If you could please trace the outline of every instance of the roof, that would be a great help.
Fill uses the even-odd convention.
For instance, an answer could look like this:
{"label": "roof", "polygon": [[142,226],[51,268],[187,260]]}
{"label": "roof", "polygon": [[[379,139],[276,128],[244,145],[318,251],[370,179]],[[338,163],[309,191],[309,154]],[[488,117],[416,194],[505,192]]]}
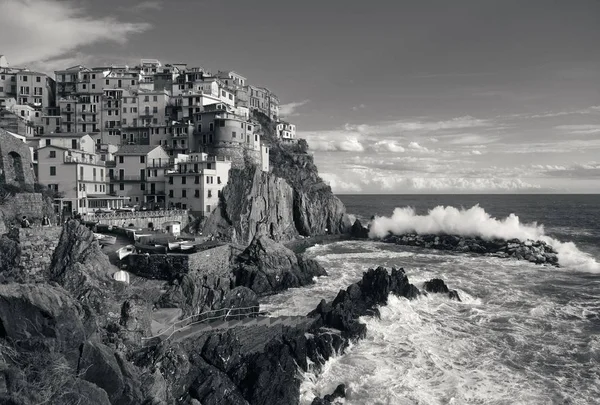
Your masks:
{"label": "roof", "polygon": [[122,145],[119,149],[114,155],[145,155],[149,153],[157,148],[161,148],[162,149],[160,145]]}
{"label": "roof", "polygon": [[57,133],[50,133],[44,134],[37,136],[40,138],[80,138],[90,134],[86,132],[80,133],[76,133],[70,132],[72,133],[55,132]]}
{"label": "roof", "polygon": [[[67,151],[70,150],[74,150],[72,149],[66,148],[61,146],[53,145],[44,145],[44,146],[37,148],[39,150],[49,148],[53,148]],[[80,150],[79,152],[81,152]]]}

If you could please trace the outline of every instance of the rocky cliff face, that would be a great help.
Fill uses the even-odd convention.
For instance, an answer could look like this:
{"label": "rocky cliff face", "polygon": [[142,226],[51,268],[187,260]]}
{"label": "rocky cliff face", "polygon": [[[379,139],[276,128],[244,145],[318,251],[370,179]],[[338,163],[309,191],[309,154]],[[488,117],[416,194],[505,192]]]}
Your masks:
{"label": "rocky cliff face", "polygon": [[227,185],[223,190],[219,207],[209,218],[204,228],[204,233],[216,235],[222,238],[245,246],[249,244],[257,233],[264,233],[276,241],[285,241],[293,239],[298,234],[293,220],[294,190],[282,179],[263,172],[257,167],[251,166],[244,169],[232,169],[230,173],[230,179]]}
{"label": "rocky cliff face", "polygon": [[273,141],[270,152],[271,173],[263,173],[259,168],[252,166],[242,169],[233,169],[230,173],[230,179],[222,194],[219,208],[209,218],[204,227],[204,232],[245,246],[249,244],[256,234],[264,233],[276,241],[288,241],[299,235],[305,236],[346,233],[350,230],[351,225],[343,204],[320,178],[312,157],[307,152],[306,144],[294,145],[284,145]]}
{"label": "rocky cliff face", "polygon": [[257,295],[269,295],[290,288],[311,284],[314,276],[323,276],[327,274],[321,265],[316,261],[298,256],[289,249],[264,235],[260,235],[255,238],[242,254],[238,255],[236,266],[234,268],[236,285],[251,288]]}

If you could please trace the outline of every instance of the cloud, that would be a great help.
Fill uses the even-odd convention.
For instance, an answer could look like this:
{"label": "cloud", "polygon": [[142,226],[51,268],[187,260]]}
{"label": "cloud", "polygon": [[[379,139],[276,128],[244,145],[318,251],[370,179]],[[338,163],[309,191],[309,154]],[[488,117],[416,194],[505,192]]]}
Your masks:
{"label": "cloud", "polygon": [[365,104],[361,104],[357,106],[353,106],[352,109],[354,111],[358,111],[358,110],[366,108],[366,105]]}
{"label": "cloud", "polygon": [[568,115],[582,115],[600,113],[600,106],[592,106],[587,108],[576,110],[565,111],[553,112],[546,112],[538,114],[530,115],[529,114],[528,118],[547,118],[563,116]]}
{"label": "cloud", "polygon": [[478,150],[472,150],[470,153],[473,155],[482,155],[482,152]]}
{"label": "cloud", "polygon": [[43,0],[3,0],[0,4],[0,47],[11,65],[15,66],[42,60],[47,60],[57,58],[82,46],[94,44],[100,42],[115,42],[122,43],[126,42],[128,36],[148,30],[151,26],[146,23],[135,23],[118,20],[112,17],[93,18],[83,9],[76,7],[72,1]]}
{"label": "cloud", "polygon": [[491,125],[490,120],[479,119],[469,116],[464,116],[447,120],[435,121],[413,120],[403,120],[383,122],[379,124],[370,124],[354,125],[346,124],[345,129],[351,131],[356,131],[363,134],[390,134],[408,131],[426,131],[430,132],[444,130],[483,127]]}
{"label": "cloud", "polygon": [[572,134],[579,135],[585,135],[596,134],[600,133],[600,125],[584,124],[578,125],[561,125],[554,127],[559,130],[568,132]]}
{"label": "cloud", "polygon": [[127,9],[133,12],[157,11],[162,10],[163,6],[162,2],[159,0],[150,0],[146,1],[143,1],[132,7]]}
{"label": "cloud", "polygon": [[421,145],[417,142],[413,142],[415,141],[408,143],[408,149],[415,151],[417,151],[423,153],[433,153],[434,151],[427,148]]}
{"label": "cloud", "polygon": [[359,193],[363,190],[357,183],[344,181],[338,175],[331,173],[321,173],[320,175],[323,180],[331,187],[334,192],[343,193]]}
{"label": "cloud", "polygon": [[279,112],[282,117],[286,117],[298,115],[299,114],[295,112],[299,107],[303,106],[310,102],[310,100],[302,100],[304,101],[297,102],[293,102],[286,104],[280,105]]}
{"label": "cloud", "polygon": [[379,141],[372,145],[371,149],[377,152],[384,152],[401,153],[406,151],[406,149],[400,145],[394,140],[383,140]]}

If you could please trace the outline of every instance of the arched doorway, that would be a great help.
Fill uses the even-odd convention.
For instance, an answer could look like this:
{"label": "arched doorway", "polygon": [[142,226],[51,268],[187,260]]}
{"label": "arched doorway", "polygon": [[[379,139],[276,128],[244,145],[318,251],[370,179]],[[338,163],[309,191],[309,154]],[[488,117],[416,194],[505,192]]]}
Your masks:
{"label": "arched doorway", "polygon": [[12,182],[23,183],[25,182],[25,176],[22,159],[21,155],[16,152],[12,151],[8,153],[8,163],[6,173],[6,182],[8,183]]}

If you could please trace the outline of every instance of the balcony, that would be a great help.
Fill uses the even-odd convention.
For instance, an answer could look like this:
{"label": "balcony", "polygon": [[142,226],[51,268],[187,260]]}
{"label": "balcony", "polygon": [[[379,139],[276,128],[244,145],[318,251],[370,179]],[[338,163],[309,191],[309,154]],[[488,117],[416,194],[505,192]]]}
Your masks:
{"label": "balcony", "polygon": [[134,175],[125,175],[121,176],[117,175],[112,175],[114,176],[109,176],[111,182],[143,182],[147,181],[147,177],[146,176]]}
{"label": "balcony", "polygon": [[154,162],[149,162],[146,167],[149,169],[156,168],[168,168],[172,166],[174,164],[173,163],[169,161],[164,161],[156,162],[152,161]]}
{"label": "balcony", "polygon": [[142,194],[147,195],[164,196],[165,195],[165,191],[163,190],[154,190],[154,192],[151,190],[150,190],[147,189],[142,192],[144,193]]}
{"label": "balcony", "polygon": [[105,163],[101,161],[97,161],[94,159],[89,158],[85,158],[78,156],[65,156],[64,159],[64,163],[75,164],[79,163],[84,164],[89,164],[101,166],[105,166]]}

